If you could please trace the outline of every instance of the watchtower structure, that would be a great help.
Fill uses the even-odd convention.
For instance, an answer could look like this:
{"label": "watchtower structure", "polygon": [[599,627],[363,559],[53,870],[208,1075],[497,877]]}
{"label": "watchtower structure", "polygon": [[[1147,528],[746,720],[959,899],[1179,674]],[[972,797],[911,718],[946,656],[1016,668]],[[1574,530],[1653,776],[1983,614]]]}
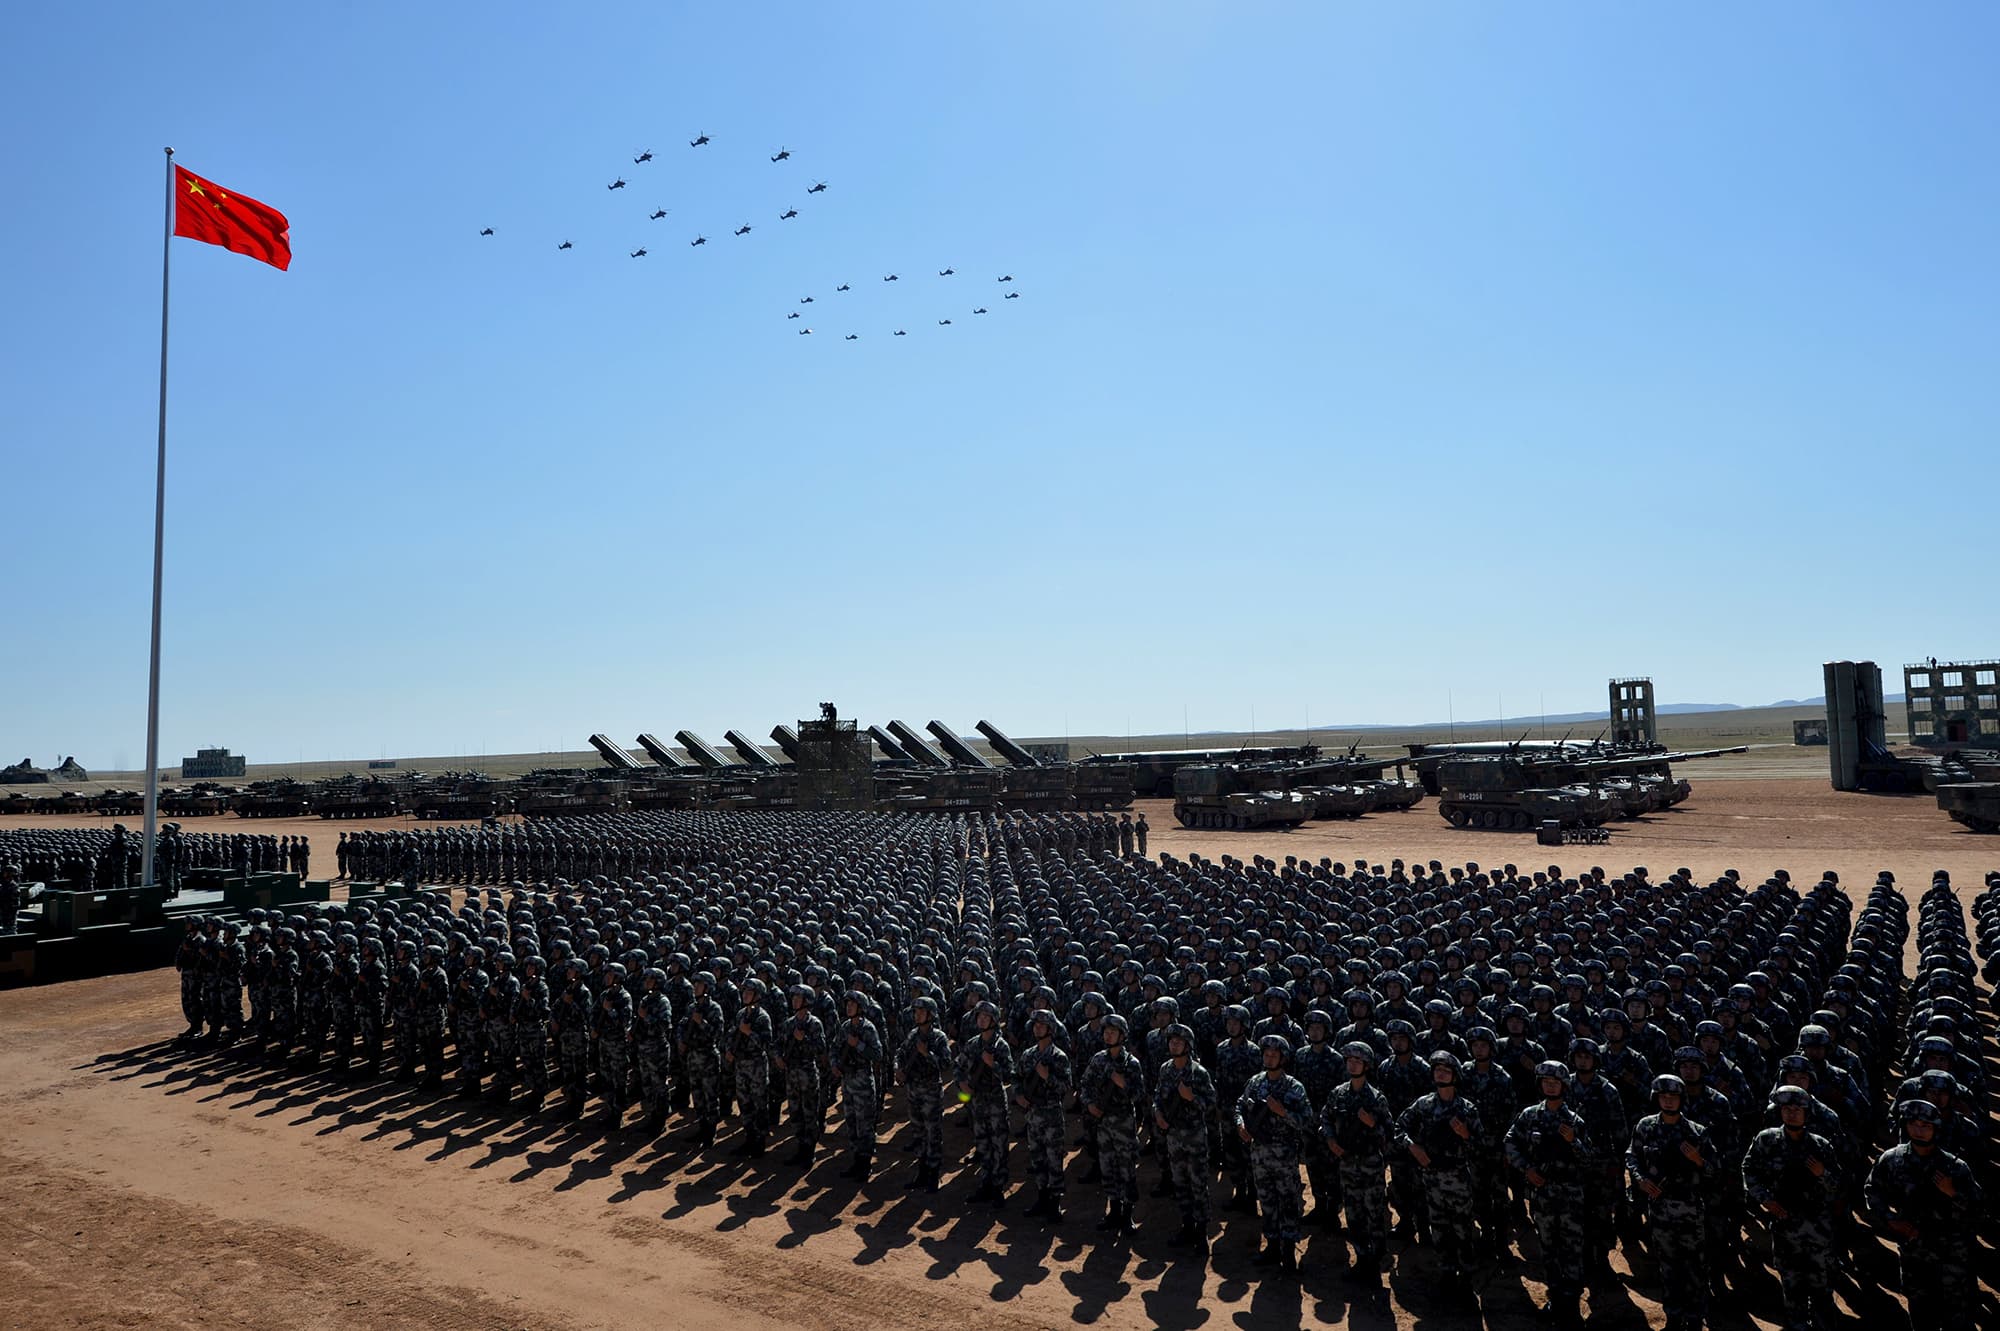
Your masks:
{"label": "watchtower structure", "polygon": [[1654,688],[1651,678],[1636,677],[1610,680],[1609,699],[1612,742],[1616,745],[1653,745],[1657,743],[1657,721]]}
{"label": "watchtower structure", "polygon": [[1936,748],[1972,747],[2000,749],[2000,661],[1941,662],[1934,658],[1905,666],[1905,691],[1909,741],[1915,745]]}
{"label": "watchtower structure", "polygon": [[832,703],[821,704],[821,718],[798,722],[795,762],[797,773],[796,807],[802,809],[867,809],[873,805],[873,758],[870,738],[859,730],[854,720],[840,720]]}

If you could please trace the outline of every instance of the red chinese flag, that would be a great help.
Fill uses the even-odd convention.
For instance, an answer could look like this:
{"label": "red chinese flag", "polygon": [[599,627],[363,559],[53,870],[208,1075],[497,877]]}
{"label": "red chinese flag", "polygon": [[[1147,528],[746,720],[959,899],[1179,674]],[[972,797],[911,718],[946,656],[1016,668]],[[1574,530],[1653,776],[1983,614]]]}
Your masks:
{"label": "red chinese flag", "polygon": [[256,200],[226,190],[178,165],[174,166],[176,203],[173,234],[212,244],[262,261],[282,270],[288,269],[291,258],[288,220],[280,212]]}

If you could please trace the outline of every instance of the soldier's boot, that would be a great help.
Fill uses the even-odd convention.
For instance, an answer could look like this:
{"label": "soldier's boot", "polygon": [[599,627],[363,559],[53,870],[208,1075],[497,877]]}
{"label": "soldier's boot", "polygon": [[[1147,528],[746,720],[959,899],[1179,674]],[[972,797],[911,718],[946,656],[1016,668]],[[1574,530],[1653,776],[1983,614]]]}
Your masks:
{"label": "soldier's boot", "polygon": [[815,1144],[809,1140],[800,1140],[788,1159],[788,1163],[794,1166],[809,1167],[815,1155]]}
{"label": "soldier's boot", "polygon": [[867,1183],[872,1176],[874,1153],[874,1148],[870,1146],[863,1149],[859,1154],[856,1164],[854,1177],[858,1183]]}
{"label": "soldier's boot", "polygon": [[506,1104],[510,1097],[510,1084],[505,1080],[496,1076],[487,1093],[490,1100],[494,1103],[500,1105]]}
{"label": "soldier's boot", "polygon": [[751,1132],[748,1138],[748,1149],[744,1152],[747,1159],[760,1159],[766,1154],[767,1146],[764,1133],[760,1130]]}
{"label": "soldier's boot", "polygon": [[1260,1267],[1272,1267],[1279,1261],[1280,1244],[1275,1240],[1266,1237],[1261,1241],[1259,1249],[1252,1259],[1253,1264]]}
{"label": "soldier's boot", "polygon": [[1047,1195],[1043,1208],[1042,1215],[1052,1224],[1059,1224],[1064,1218],[1062,1206],[1064,1192],[1059,1188],[1050,1191]]}
{"label": "soldier's boot", "polygon": [[1244,1213],[1254,1213],[1256,1207],[1254,1193],[1251,1187],[1247,1182],[1240,1180],[1235,1183],[1234,1193],[1226,1206],[1228,1210]]}
{"label": "soldier's boot", "polygon": [[941,1165],[933,1164],[924,1168],[921,1172],[916,1186],[927,1195],[937,1194],[941,1189]]}
{"label": "soldier's boot", "polygon": [[746,1158],[752,1155],[754,1131],[746,1126],[737,1144],[730,1151],[731,1158]]}
{"label": "soldier's boot", "polygon": [[1122,1241],[1135,1232],[1135,1226],[1133,1222],[1134,1204],[1130,1202],[1121,1202],[1116,1206],[1111,1233],[1114,1239]]}
{"label": "soldier's boot", "polygon": [[1193,1223],[1184,1219],[1176,1233],[1167,1240],[1167,1246],[1176,1249],[1185,1249],[1190,1247],[1198,1237],[1197,1231]]}
{"label": "soldier's boot", "polygon": [[1025,1216],[1039,1217],[1043,1215],[1046,1209],[1049,1195],[1047,1190],[1037,1186],[1032,1200],[1023,1212]]}
{"label": "soldier's boot", "polygon": [[476,1074],[462,1070],[459,1074],[459,1087],[457,1093],[458,1098],[467,1100],[476,1099],[480,1092],[480,1077]]}
{"label": "soldier's boot", "polygon": [[1380,1256],[1372,1253],[1358,1254],[1346,1277],[1354,1283],[1366,1287],[1380,1287],[1382,1272]]}
{"label": "soldier's boot", "polygon": [[1109,1234],[1115,1232],[1118,1222],[1119,1203],[1110,1199],[1106,1199],[1104,1215],[1094,1228],[1098,1231]]}
{"label": "soldier's boot", "polygon": [[1297,1276],[1299,1269],[1295,1246],[1288,1241],[1281,1244],[1279,1248],[1277,1263],[1277,1268],[1280,1273]]}
{"label": "soldier's boot", "polygon": [[980,1184],[969,1194],[967,1200],[972,1203],[982,1203],[992,1201],[997,1194],[996,1186],[991,1180],[982,1180]]}
{"label": "soldier's boot", "polygon": [[994,1210],[1004,1210],[1008,1202],[1007,1184],[996,1181],[991,1186],[991,1190],[985,1201]]}

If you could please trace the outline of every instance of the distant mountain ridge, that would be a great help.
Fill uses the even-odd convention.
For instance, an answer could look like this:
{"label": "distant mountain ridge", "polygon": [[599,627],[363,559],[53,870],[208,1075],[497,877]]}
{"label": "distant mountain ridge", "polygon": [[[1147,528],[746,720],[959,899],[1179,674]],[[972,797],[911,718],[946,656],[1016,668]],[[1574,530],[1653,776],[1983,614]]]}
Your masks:
{"label": "distant mountain ridge", "polygon": [[[1551,714],[1516,714],[1501,718],[1454,718],[1412,723],[1316,723],[1312,726],[1280,727],[1274,733],[1290,731],[1361,732],[1398,731],[1456,726],[1469,729],[1494,728],[1531,723],[1538,725],[1609,723],[1609,710],[1592,711]],[[1822,695],[1806,699],[1790,699],[1764,704],[1745,705],[1729,703],[1665,703],[1656,705],[1659,715],[1686,715],[1780,708],[1824,707],[1826,698]],[[1205,735],[1234,735],[1242,732],[1227,730],[1207,730],[1193,733]],[[1885,695],[1884,705],[1904,703],[1904,694]]]}

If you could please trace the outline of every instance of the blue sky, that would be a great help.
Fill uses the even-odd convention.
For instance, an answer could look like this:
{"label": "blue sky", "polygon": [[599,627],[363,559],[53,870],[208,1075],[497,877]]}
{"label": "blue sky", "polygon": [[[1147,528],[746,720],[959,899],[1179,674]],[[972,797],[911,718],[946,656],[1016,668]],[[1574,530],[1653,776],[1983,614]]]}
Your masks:
{"label": "blue sky", "polygon": [[2000,652],[2000,582],[1990,576],[2000,290],[1992,238],[2000,198],[1991,6],[1349,5],[1267,4],[469,6],[42,6],[11,18],[0,69],[14,207],[0,211],[8,290],[0,333],[0,510],[10,554],[0,654],[0,760],[72,753],[105,768],[142,762],[163,157],[286,211],[297,257],[289,274],[195,242],[175,242],[163,760],[223,742],[257,760],[578,748],[590,731],[766,729],[831,697],[865,719],[991,718],[1020,735],[1391,721],[1600,706],[1608,675],[1651,673],[1663,698],[1751,702],[1818,693],[1820,661]]}

